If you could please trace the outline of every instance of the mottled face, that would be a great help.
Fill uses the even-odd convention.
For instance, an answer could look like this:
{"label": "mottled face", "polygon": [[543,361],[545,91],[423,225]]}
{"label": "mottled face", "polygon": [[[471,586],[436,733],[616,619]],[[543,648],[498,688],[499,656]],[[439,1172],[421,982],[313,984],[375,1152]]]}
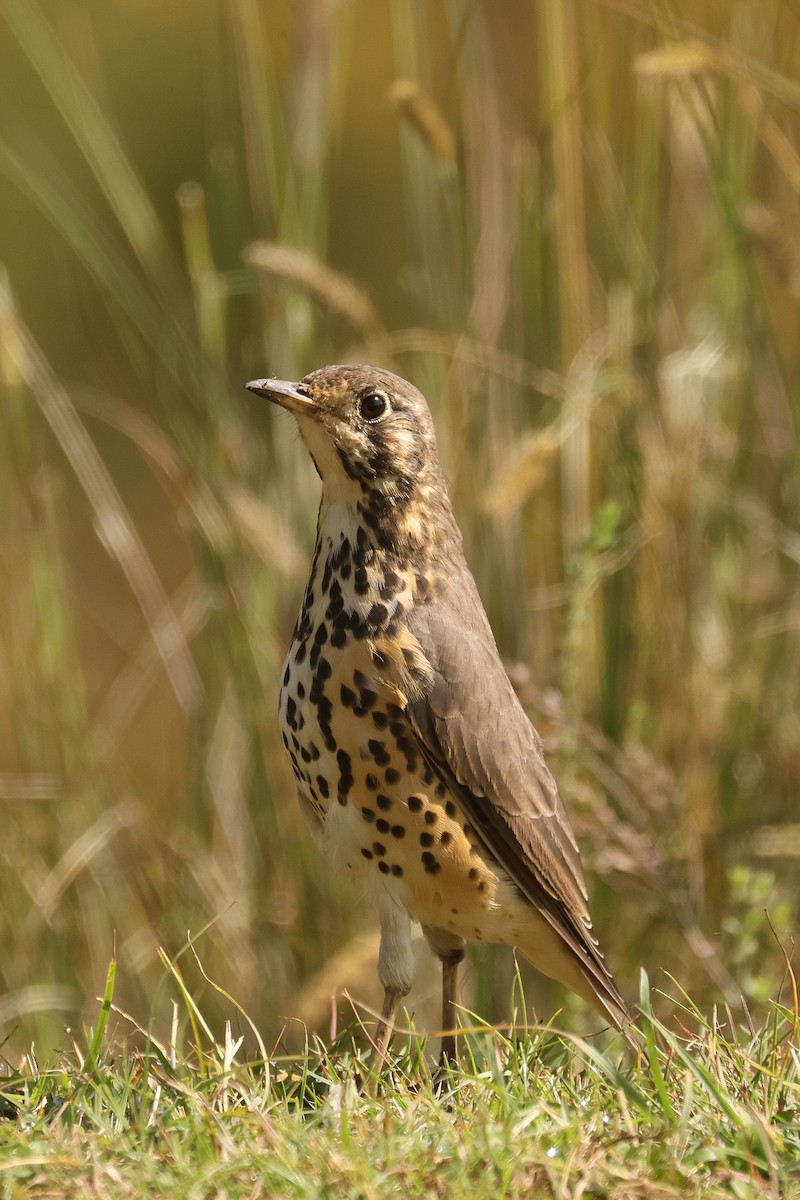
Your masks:
{"label": "mottled face", "polygon": [[297,384],[271,379],[255,380],[246,387],[281,405],[295,415],[302,436],[321,477],[326,493],[349,495],[377,491],[389,501],[410,495],[419,481],[430,471],[438,471],[435,435],[429,409],[423,396],[409,383],[388,371],[362,366],[333,366],[314,371]]}

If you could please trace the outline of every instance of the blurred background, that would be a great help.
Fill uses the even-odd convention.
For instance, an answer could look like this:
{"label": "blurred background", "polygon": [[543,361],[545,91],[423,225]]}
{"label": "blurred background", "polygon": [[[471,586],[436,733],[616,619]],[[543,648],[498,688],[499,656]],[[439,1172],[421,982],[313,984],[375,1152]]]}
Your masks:
{"label": "blurred background", "polygon": [[[468,557],[515,684],[543,736],[584,851],[598,932],[623,993],[636,1000],[640,965],[666,994],[764,1017],[784,987],[797,908],[800,855],[800,474],[798,467],[800,264],[800,12],[796,0],[302,0],[0,0],[0,1035],[7,1060],[34,1041],[44,1056],[94,1016],[112,952],[118,957],[116,1004],[164,1037],[175,987],[156,951],[166,948],[209,1021],[237,1016],[194,961],[245,1008],[270,1043],[303,1037],[295,1018],[328,1035],[335,987],[375,1006],[377,933],[307,840],[277,733],[276,690],[312,549],[319,486],[289,418],[244,392],[244,381],[270,373],[294,379],[327,362],[362,359],[409,376],[429,397]],[[464,1001],[489,1020],[508,1019],[514,966],[509,951],[481,946],[470,955]],[[526,972],[528,999],[540,1016],[592,1028],[576,1002]],[[437,1027],[438,971],[420,948],[420,980],[408,1003],[422,1029]]]}

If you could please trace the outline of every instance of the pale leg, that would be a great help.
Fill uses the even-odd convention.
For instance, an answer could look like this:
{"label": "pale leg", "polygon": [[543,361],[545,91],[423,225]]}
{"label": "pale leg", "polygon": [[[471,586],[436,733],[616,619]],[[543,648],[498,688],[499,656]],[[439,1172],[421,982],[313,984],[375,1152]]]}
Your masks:
{"label": "pale leg", "polygon": [[387,1047],[393,1028],[393,1019],[398,1003],[409,991],[415,975],[416,966],[411,945],[411,924],[407,912],[389,896],[381,897],[379,908],[380,916],[381,938],[378,965],[378,976],[384,988],[384,1000],[375,1038],[376,1059],[385,1060]]}

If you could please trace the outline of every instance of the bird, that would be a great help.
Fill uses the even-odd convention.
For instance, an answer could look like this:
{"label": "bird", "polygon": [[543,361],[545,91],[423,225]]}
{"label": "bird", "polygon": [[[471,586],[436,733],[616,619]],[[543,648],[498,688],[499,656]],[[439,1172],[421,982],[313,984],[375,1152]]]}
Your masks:
{"label": "bird", "polygon": [[374,1039],[377,1054],[385,1059],[397,1006],[410,990],[416,970],[410,939],[415,921],[442,966],[442,1065],[456,1059],[459,968],[470,940],[511,945],[539,971],[572,989],[638,1046],[632,1019],[601,953],[593,931],[578,845],[537,734],[510,682],[465,555],[439,459],[432,415],[424,397],[411,383],[386,370],[359,364],[325,366],[296,382],[264,377],[245,386],[292,414],[321,481],[321,501],[309,578],[281,676],[278,719],[304,818],[333,871],[356,888],[380,923],[378,974],[385,995]]}

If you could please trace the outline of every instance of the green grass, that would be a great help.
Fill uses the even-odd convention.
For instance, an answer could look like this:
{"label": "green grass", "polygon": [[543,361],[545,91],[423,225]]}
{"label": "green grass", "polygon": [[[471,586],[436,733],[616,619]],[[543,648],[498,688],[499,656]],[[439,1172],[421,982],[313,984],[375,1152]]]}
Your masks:
{"label": "green grass", "polygon": [[471,1026],[462,1037],[462,1065],[432,1080],[421,1040],[397,1033],[391,1061],[379,1072],[371,1064],[358,1025],[343,1031],[327,1049],[315,1042],[301,1058],[274,1053],[249,1062],[242,1044],[255,1033],[245,1020],[239,1037],[228,1022],[216,1037],[192,1001],[168,1044],[109,1035],[114,979],[113,965],[96,1028],[47,1066],[27,1054],[21,1072],[0,1079],[0,1197],[116,1197],[391,1196],[551,1197],[575,1194],[636,1197],[790,1197],[800,1195],[800,1071],[796,1014],[777,1006],[767,1027],[757,1030],[705,1019],[686,1002],[677,1011],[680,1034],[672,1033],[652,1017],[643,981],[643,1025],[650,1053],[650,1063],[620,1064],[616,1055],[547,1028]]}

